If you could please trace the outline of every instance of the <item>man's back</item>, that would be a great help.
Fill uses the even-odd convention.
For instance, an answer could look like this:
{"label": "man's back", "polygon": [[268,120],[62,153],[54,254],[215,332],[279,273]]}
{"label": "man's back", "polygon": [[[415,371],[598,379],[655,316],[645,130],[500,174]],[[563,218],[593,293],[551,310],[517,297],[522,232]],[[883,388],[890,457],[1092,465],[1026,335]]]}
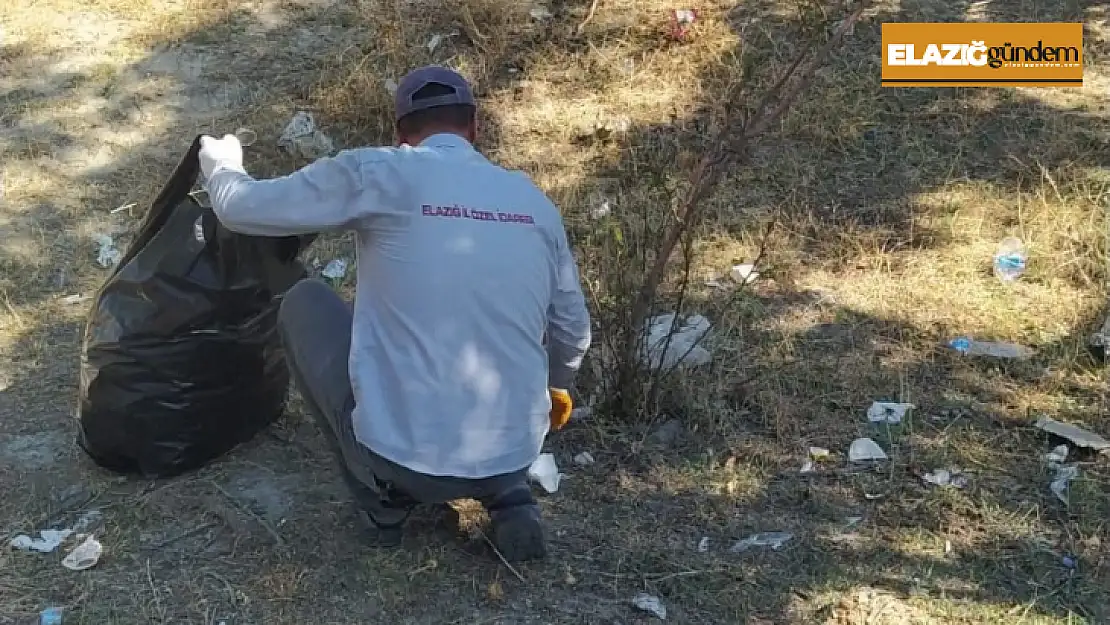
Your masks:
{"label": "man's back", "polygon": [[526,176],[493,165],[457,136],[443,134],[431,137],[420,147],[361,151],[364,175],[391,177],[380,184],[397,190],[358,224],[358,277],[350,368],[355,398],[354,429],[359,441],[386,458],[424,474],[479,478],[509,472],[528,466],[538,452],[548,428],[548,356],[542,344],[564,254],[568,255],[562,221],[556,208]]}

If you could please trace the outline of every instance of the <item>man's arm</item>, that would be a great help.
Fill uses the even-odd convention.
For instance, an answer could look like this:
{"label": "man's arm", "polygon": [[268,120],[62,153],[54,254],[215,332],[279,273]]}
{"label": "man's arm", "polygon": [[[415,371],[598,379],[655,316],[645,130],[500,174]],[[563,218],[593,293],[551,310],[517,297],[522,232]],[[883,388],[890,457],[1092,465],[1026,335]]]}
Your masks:
{"label": "man's arm", "polygon": [[557,240],[557,277],[552,301],[548,313],[549,387],[561,389],[570,389],[591,342],[590,319],[581,288],[578,269],[563,230],[560,224]]}
{"label": "man's arm", "polygon": [[[205,184],[214,210],[221,223],[230,230],[248,235],[275,236],[297,235],[345,228],[365,217],[376,207],[378,193],[363,175],[364,154],[357,151],[343,151],[333,158],[323,158],[286,176],[268,180],[257,180],[248,175],[241,166],[233,162],[217,164]],[[379,159],[385,154],[374,154]]]}

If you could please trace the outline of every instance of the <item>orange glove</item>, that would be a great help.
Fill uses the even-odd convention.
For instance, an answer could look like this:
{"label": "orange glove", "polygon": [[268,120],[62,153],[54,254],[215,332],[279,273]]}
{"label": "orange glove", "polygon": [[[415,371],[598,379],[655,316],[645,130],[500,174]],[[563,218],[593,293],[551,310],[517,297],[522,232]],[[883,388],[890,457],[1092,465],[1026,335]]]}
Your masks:
{"label": "orange glove", "polygon": [[549,388],[549,392],[551,400],[550,421],[551,429],[557,431],[564,427],[570,418],[573,407],[572,399],[568,391],[563,389]]}

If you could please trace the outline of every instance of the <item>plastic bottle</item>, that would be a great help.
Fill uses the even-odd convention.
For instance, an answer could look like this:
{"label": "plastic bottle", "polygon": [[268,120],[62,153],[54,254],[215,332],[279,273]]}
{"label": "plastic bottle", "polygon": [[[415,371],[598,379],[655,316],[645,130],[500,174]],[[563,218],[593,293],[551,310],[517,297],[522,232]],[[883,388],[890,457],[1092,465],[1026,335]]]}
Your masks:
{"label": "plastic bottle", "polygon": [[39,625],[63,625],[63,608],[59,607],[50,607],[41,611]]}
{"label": "plastic bottle", "polygon": [[1031,356],[1033,352],[1030,348],[1010,343],[1005,343],[985,341],[979,341],[965,337],[961,337],[948,342],[951,348],[963,354],[971,356],[983,356],[1007,359],[1025,359]]}
{"label": "plastic bottle", "polygon": [[1025,247],[1021,240],[1015,237],[1007,237],[1001,241],[993,260],[994,274],[1002,281],[1007,283],[1015,280],[1023,274],[1026,268],[1027,254]]}

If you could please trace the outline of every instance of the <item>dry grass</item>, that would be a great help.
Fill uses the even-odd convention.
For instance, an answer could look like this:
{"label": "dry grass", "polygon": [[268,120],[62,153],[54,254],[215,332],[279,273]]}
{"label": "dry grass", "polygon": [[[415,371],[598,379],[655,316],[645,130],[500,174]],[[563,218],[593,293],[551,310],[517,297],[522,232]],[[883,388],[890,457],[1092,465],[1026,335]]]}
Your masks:
{"label": "dry grass", "polygon": [[[713,367],[668,385],[664,412],[631,424],[600,417],[552,438],[551,447],[572,477],[546,503],[555,555],[548,563],[520,567],[523,583],[488,554],[478,533],[437,532],[438,520],[421,517],[405,551],[379,554],[357,546],[354,521],[319,436],[297,407],[271,432],[197,475],[157,485],[116,478],[91,468],[72,446],[72,400],[82,308],[61,298],[95,289],[105,272],[94,263],[93,233],[113,231],[122,241],[195,132],[251,127],[261,136],[246,158],[256,175],[281,174],[301,164],[274,149],[272,140],[297,108],[315,109],[324,128],[344,146],[389,141],[389,99],[384,84],[420,62],[450,62],[476,82],[485,109],[483,149],[499,162],[529,171],[564,209],[601,319],[612,330],[622,292],[650,259],[654,232],[704,145],[716,95],[747,66],[756,94],[816,29],[821,13],[805,2],[696,3],[701,19],[688,43],[665,36],[668,4],[654,0],[603,0],[583,28],[590,2],[551,4],[552,19],[536,23],[529,4],[491,0],[242,1],[43,0],[4,7],[0,67],[0,437],[0,530],[26,533],[93,507],[105,511],[105,560],[91,572],[71,574],[49,557],[0,550],[0,624],[28,622],[45,605],[66,605],[71,623],[637,622],[627,598],[642,590],[662,596],[675,623],[1108,623],[1110,476],[1105,460],[1085,458],[1067,508],[1051,495],[1040,455],[1052,446],[1028,427],[1042,411],[1107,433],[1106,370],[1087,357],[1082,340],[1106,304],[1108,167],[1107,8],[1101,3],[905,1],[878,5],[800,103],[716,195],[698,239],[685,310],[710,314],[717,328]],[[1084,19],[1088,24],[1088,87],[1082,90],[879,89],[876,54],[880,21]],[[959,333],[1035,346],[1031,362],[994,364],[957,358],[942,343]],[[757,283],[741,293],[702,287],[702,281],[754,256],[768,222],[777,222]],[[1029,242],[1032,264],[1020,283],[1003,287],[989,273],[995,244],[1011,233]],[[895,431],[869,431],[863,412],[874,399],[903,399],[919,406],[911,421]],[[850,440],[866,434],[885,444],[894,460],[882,470],[849,469],[843,455]],[[729,554],[728,545],[752,532],[772,530],[796,534],[784,550]],[[927,488],[919,473],[950,464],[973,472],[966,490]],[[831,448],[835,457],[810,476],[797,473],[809,445]],[[319,261],[352,254],[349,237],[331,237],[308,253]],[[662,444],[651,433],[667,417],[682,419],[684,436]],[[573,468],[570,458],[586,448],[599,460],[590,468]],[[676,302],[678,265],[662,304]],[[601,220],[590,215],[606,200],[614,212]]]}

